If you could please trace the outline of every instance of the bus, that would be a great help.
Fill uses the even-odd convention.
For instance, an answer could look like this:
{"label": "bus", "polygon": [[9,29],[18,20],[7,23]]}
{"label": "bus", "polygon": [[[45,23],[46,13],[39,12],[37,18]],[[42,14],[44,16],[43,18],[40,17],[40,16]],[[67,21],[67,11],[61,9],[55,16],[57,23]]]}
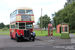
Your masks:
{"label": "bus", "polygon": [[33,33],[33,28],[34,18],[33,9],[26,7],[21,7],[19,8],[18,8],[10,14],[10,35],[11,39],[15,38],[18,43],[21,39],[23,39],[35,41],[35,37],[36,35],[34,31]]}

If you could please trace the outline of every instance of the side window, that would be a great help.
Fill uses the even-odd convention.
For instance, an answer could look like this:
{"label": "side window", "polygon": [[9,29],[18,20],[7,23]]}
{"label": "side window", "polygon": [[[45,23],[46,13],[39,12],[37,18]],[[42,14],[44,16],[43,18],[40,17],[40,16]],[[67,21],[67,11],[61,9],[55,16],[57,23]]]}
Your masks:
{"label": "side window", "polygon": [[11,29],[15,29],[15,25],[11,25]]}
{"label": "side window", "polygon": [[17,14],[17,10],[16,10],[10,14],[10,17],[12,17],[16,15]]}
{"label": "side window", "polygon": [[29,21],[31,21],[31,15],[29,15]]}
{"label": "side window", "polygon": [[17,14],[17,10],[16,10],[12,13],[14,13],[15,16]]}
{"label": "side window", "polygon": [[18,27],[18,23],[16,23],[16,29],[18,29],[19,25]]}

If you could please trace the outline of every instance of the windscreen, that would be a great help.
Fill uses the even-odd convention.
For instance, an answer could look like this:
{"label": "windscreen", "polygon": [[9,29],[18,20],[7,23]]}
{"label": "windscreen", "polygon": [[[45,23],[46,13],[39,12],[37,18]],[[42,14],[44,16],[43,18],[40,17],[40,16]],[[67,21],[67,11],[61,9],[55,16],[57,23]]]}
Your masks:
{"label": "windscreen", "polygon": [[32,29],[32,24],[27,24],[26,27],[28,29]]}
{"label": "windscreen", "polygon": [[19,23],[19,29],[25,29],[25,23]]}

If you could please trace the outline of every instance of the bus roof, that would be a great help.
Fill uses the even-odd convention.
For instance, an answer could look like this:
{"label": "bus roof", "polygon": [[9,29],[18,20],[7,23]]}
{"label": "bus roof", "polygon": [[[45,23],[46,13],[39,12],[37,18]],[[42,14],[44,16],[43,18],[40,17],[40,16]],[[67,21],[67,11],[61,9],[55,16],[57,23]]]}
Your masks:
{"label": "bus roof", "polygon": [[[16,10],[20,9],[29,10],[34,10],[32,8],[26,7],[18,7]],[[15,11],[14,9],[14,11],[12,13]],[[11,13],[10,12],[10,14],[11,14]]]}
{"label": "bus roof", "polygon": [[20,7],[16,9],[23,9],[32,10],[32,8],[26,7]]}

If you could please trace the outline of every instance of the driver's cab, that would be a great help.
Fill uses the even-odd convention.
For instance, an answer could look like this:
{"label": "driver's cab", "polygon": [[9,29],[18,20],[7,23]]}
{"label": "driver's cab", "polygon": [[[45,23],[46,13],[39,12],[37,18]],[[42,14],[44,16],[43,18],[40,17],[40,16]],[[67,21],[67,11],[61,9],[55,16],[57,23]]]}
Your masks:
{"label": "driver's cab", "polygon": [[23,29],[21,30],[33,29],[33,23],[29,23],[23,22],[17,22],[16,25],[16,29]]}

